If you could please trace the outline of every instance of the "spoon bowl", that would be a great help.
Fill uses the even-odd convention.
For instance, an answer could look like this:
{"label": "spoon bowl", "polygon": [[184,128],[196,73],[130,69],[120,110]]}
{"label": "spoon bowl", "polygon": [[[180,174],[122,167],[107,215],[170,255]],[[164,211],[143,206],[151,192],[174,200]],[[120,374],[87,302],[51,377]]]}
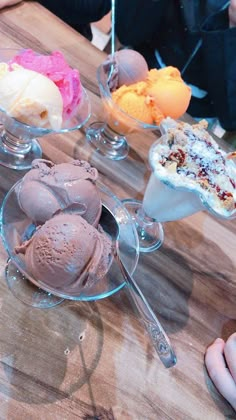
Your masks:
{"label": "spoon bowl", "polygon": [[142,322],[157,353],[160,359],[166,368],[172,367],[176,364],[177,360],[175,353],[171,345],[168,337],[153,311],[142,292],[139,288],[134,279],[128,272],[119,255],[119,226],[114,216],[108,208],[103,205],[102,208],[102,213],[100,221],[100,224],[105,232],[110,236],[113,244],[114,256],[127,285],[131,296]]}

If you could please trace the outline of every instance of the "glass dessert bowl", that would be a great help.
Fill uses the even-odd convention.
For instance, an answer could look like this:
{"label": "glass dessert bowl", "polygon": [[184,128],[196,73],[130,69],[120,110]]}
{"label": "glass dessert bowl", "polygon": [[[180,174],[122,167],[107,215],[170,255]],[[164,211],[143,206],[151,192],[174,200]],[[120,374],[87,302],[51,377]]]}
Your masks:
{"label": "glass dessert bowl", "polygon": [[149,161],[152,172],[147,185],[142,202],[136,200],[128,199],[123,202],[136,224],[139,238],[141,252],[150,252],[156,250],[162,245],[164,238],[162,223],[172,221],[179,220],[204,210],[219,218],[232,219],[236,217],[236,166],[234,160],[235,152],[228,154],[221,149],[205,129],[204,122],[192,126],[186,123],[174,122],[173,127],[156,142],[151,147],[149,153]]}
{"label": "glass dessert bowl", "polygon": [[[72,288],[68,288],[68,291],[60,285],[53,287],[46,282],[40,281],[27,272],[24,256],[16,252],[15,248],[24,240],[30,238],[35,231],[35,226],[18,205],[17,190],[21,181],[18,181],[7,194],[2,205],[1,215],[2,223],[1,234],[5,248],[9,256],[9,260],[6,269],[6,280],[9,287],[13,294],[24,303],[35,307],[44,308],[52,307],[66,299],[84,301],[92,301],[104,298],[112,295],[122,288],[125,284],[124,280],[114,261],[112,261],[107,273],[104,277],[96,282],[90,287],[84,287],[81,293],[73,292]],[[138,238],[135,225],[129,214],[121,202],[112,192],[99,182],[97,184],[101,197],[102,204],[110,210],[117,220],[119,227],[119,249],[121,258],[130,274],[134,272],[138,262],[139,250]]]}
{"label": "glass dessert bowl", "polygon": [[160,132],[160,125],[164,118],[168,116],[178,120],[187,110],[191,96],[191,89],[184,82],[178,69],[171,66],[159,69],[154,68],[149,70],[146,62],[143,56],[136,51],[129,49],[123,49],[107,57],[107,60],[98,67],[97,74],[97,78],[104,110],[105,122],[94,122],[88,127],[87,134],[88,139],[97,150],[110,159],[118,160],[126,157],[128,153],[128,147],[127,136],[131,133],[154,131]]}
{"label": "glass dessert bowl", "polygon": [[102,63],[97,70],[97,77],[104,113],[104,121],[96,121],[90,124],[86,131],[87,138],[90,143],[96,150],[109,159],[118,160],[122,160],[128,155],[129,149],[127,138],[129,134],[137,132],[154,131],[160,131],[159,126],[154,124],[148,124],[130,116],[113,101],[109,85],[109,79],[113,69],[113,64],[111,63],[104,66]]}
{"label": "glass dessert bowl", "polygon": [[[29,169],[33,160],[42,156],[42,151],[37,139],[49,134],[60,134],[79,129],[87,122],[90,117],[91,111],[91,105],[86,91],[81,84],[80,93],[80,98],[77,105],[73,105],[73,112],[68,113],[64,106],[65,102],[61,105],[62,99],[58,87],[47,77],[40,73],[34,72],[36,79],[31,77],[32,67],[24,67],[17,63],[11,63],[11,59],[32,50],[0,49],[0,123],[2,124],[0,135],[0,164],[13,169],[22,170]],[[42,57],[40,54],[32,52],[37,57]],[[43,72],[46,72],[44,64],[42,64]],[[60,55],[62,53],[57,52],[52,54],[56,54]],[[50,56],[45,54],[44,58]],[[73,72],[76,69],[69,69]],[[67,91],[66,95],[71,94]]]}

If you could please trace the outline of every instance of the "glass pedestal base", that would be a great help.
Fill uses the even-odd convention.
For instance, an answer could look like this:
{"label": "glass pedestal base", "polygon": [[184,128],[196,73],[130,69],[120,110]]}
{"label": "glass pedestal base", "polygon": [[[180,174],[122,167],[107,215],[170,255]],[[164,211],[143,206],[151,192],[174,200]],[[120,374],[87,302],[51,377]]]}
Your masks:
{"label": "glass pedestal base", "polygon": [[6,281],[9,288],[15,297],[25,304],[33,307],[42,309],[51,308],[59,304],[65,300],[60,297],[58,297],[39,288],[30,282],[18,269],[9,258],[5,271]]}
{"label": "glass pedestal base", "polygon": [[86,135],[87,139],[91,145],[95,148],[97,152],[101,153],[104,156],[110,159],[115,160],[121,160],[126,158],[129,151],[129,147],[125,136],[122,136],[116,133],[111,129],[103,122],[96,121],[90,124],[86,131]]}
{"label": "glass pedestal base", "polygon": [[31,164],[34,159],[38,159],[42,157],[42,151],[41,147],[35,138],[30,144],[29,150],[25,153],[20,153],[20,150],[11,150],[6,146],[1,137],[0,138],[0,164],[11,169],[22,170],[26,170],[31,169]]}
{"label": "glass pedestal base", "polygon": [[122,201],[127,210],[135,222],[138,235],[139,239],[139,246],[140,252],[146,253],[154,251],[158,249],[162,244],[164,240],[164,233],[163,229],[162,224],[155,221],[147,216],[144,212],[142,208],[142,202],[137,200],[129,199],[122,200]]}

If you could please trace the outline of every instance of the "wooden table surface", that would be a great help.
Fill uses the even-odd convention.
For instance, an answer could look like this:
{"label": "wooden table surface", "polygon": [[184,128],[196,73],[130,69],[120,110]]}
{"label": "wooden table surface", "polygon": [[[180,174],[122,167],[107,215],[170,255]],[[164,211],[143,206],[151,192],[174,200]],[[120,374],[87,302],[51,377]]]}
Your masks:
{"label": "wooden table surface", "polygon": [[[2,244],[0,250],[1,267],[0,298],[0,419],[40,419],[44,420],[103,419],[174,419],[212,419],[236,418],[235,414],[229,405],[217,392],[207,374],[204,365],[204,350],[218,335],[226,339],[236,328],[236,317],[235,313],[236,287],[235,270],[236,228],[235,221],[219,221],[206,213],[202,212],[191,217],[165,225],[165,242],[161,249],[148,255],[140,255],[139,263],[135,273],[135,278],[167,331],[175,348],[179,360],[173,369],[165,369],[159,360],[132,308],[125,288],[112,297],[91,303],[67,301],[51,310],[34,309],[23,304],[13,296],[6,285],[4,273],[7,256]],[[82,81],[89,94],[94,114],[103,117],[96,77],[96,69],[104,58],[103,52],[99,51],[86,40],[38,4],[29,1],[0,12],[0,47],[28,47],[43,52],[49,52],[56,49],[61,50],[70,64],[80,70]],[[154,139],[154,135],[132,135],[129,140],[131,149],[128,158],[121,162],[112,162],[95,153],[87,143],[82,129],[71,134],[44,137],[40,141],[45,156],[57,163],[75,158],[88,159],[99,171],[101,180],[120,198],[142,197],[149,174],[147,167],[148,150]],[[0,167],[0,187],[1,201],[8,190],[24,173]]]}

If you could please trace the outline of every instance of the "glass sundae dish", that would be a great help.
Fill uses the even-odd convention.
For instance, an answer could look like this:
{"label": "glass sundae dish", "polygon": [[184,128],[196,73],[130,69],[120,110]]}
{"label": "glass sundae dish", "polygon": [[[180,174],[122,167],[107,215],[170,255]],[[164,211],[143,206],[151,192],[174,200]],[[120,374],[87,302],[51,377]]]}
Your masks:
{"label": "glass sundae dish", "polygon": [[148,71],[147,63],[140,54],[132,50],[124,49],[115,53],[114,58],[110,57],[97,68],[97,78],[104,111],[104,121],[96,121],[91,123],[87,131],[87,139],[99,152],[108,158],[115,160],[119,160],[123,159],[127,156],[129,148],[127,138],[129,134],[138,132],[155,131],[160,132],[160,123],[166,117],[178,118],[185,113],[190,101],[191,91],[181,78],[180,72],[175,67],[169,67],[159,70],[155,69]]}
{"label": "glass sundae dish", "polygon": [[[58,213],[40,226],[22,210],[19,199],[19,191],[21,191],[23,180],[19,180],[7,194],[2,205],[1,215],[2,223],[1,234],[5,248],[9,256],[9,260],[6,269],[6,281],[13,294],[23,302],[34,307],[47,308],[56,305],[66,299],[88,301],[101,299],[109,296],[121,289],[125,284],[124,280],[113,261],[109,248],[109,239],[99,227],[95,227],[99,221],[97,217],[98,213],[86,214],[87,221],[93,219],[93,226],[79,215],[74,213],[81,209],[81,214],[84,214],[84,207],[80,202],[76,208],[73,202],[64,213]],[[138,260],[139,252],[137,232],[133,221],[125,208],[115,195],[97,180],[96,184],[102,204],[108,208],[115,217],[119,225],[119,249],[122,260],[130,274],[134,273]],[[79,255],[83,255],[87,249],[92,255],[89,263],[86,259],[83,268],[81,269]],[[78,219],[79,229],[82,222],[83,232],[78,235],[75,219]],[[82,273],[78,279],[72,279],[76,270]],[[92,268],[97,266],[99,260],[99,276]],[[82,183],[87,187],[89,183],[86,179],[82,179]],[[96,248],[91,242],[95,234]],[[87,235],[82,243],[79,237]],[[66,199],[74,192],[71,189]],[[49,236],[45,238],[45,233],[49,232]],[[38,278],[34,275],[37,269]],[[60,221],[60,230],[57,226]],[[25,185],[26,191],[29,185]],[[86,165],[85,169],[90,171]],[[94,172],[90,173],[94,176]]]}
{"label": "glass sundae dish", "polygon": [[171,126],[163,136],[156,142],[152,146],[149,153],[149,160],[152,172],[145,191],[142,203],[132,199],[124,200],[124,204],[136,223],[139,237],[141,253],[157,250],[165,239],[161,222],[175,221],[189,216],[199,211],[205,210],[217,217],[227,219],[236,218],[236,166],[234,160],[235,152],[229,153],[224,152],[206,130],[207,123],[203,121],[195,125],[169,120]]}
{"label": "glass sundae dish", "polygon": [[90,116],[91,108],[88,96],[80,81],[78,71],[69,67],[61,53],[56,51],[50,55],[42,55],[29,50],[20,50],[8,49],[0,49],[0,121],[2,125],[0,135],[0,164],[13,169],[24,170],[29,169],[33,160],[42,156],[42,151],[37,139],[48,134],[59,134],[79,129],[86,123]]}

